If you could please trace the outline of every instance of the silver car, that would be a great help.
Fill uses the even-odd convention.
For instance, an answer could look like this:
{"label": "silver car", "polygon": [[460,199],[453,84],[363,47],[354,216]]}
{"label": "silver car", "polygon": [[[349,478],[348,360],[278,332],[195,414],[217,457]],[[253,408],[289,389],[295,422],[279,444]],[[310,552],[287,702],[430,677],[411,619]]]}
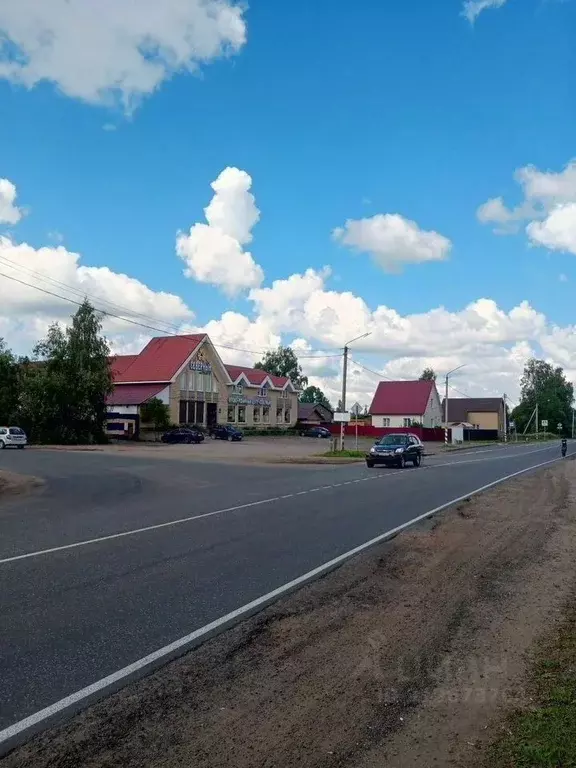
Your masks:
{"label": "silver car", "polygon": [[24,431],[19,427],[12,426],[8,427],[0,427],[0,449],[11,447],[16,447],[22,449],[27,445],[27,437]]}

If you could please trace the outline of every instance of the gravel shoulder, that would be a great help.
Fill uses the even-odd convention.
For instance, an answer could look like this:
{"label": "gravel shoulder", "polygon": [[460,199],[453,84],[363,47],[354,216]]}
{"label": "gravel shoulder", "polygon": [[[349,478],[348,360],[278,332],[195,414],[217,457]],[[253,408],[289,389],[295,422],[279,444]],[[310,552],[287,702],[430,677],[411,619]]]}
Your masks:
{"label": "gravel shoulder", "polygon": [[522,705],[528,696],[524,685],[526,650],[561,620],[564,606],[574,591],[576,544],[576,463],[566,461],[473,498],[362,556],[152,675],[83,712],[65,726],[39,736],[4,759],[2,768],[170,768],[192,765],[196,768],[302,768],[436,765],[481,766],[493,726],[511,706]]}

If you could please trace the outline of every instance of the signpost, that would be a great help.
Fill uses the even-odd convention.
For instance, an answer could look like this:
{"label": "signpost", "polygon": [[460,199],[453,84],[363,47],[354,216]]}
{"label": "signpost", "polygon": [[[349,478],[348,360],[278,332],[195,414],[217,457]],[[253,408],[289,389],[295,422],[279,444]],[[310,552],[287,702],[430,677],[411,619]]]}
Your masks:
{"label": "signpost", "polygon": [[543,419],[542,421],[541,419],[541,426],[544,427],[548,427],[548,420]]}
{"label": "signpost", "polygon": [[346,423],[350,422],[351,418],[350,412],[335,412],[334,415],[334,422],[341,423]]}

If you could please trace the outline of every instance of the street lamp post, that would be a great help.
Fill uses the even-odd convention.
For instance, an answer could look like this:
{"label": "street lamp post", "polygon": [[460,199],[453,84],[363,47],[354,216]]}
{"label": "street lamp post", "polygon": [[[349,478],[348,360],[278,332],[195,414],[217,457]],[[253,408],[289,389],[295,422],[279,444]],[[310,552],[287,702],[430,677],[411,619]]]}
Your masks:
{"label": "street lamp post", "polygon": [[[349,345],[372,334],[371,332],[367,332],[353,339],[345,344],[343,352],[343,369],[342,392],[341,402],[342,404],[342,412],[346,413],[347,376],[348,358],[348,351]],[[343,451],[344,447],[345,421],[342,421],[340,428],[340,450]]]}
{"label": "street lamp post", "polygon": [[444,417],[445,425],[444,429],[445,449],[448,445],[448,417],[449,383],[449,377],[454,373],[467,365],[463,364],[446,373],[445,378],[445,398]]}

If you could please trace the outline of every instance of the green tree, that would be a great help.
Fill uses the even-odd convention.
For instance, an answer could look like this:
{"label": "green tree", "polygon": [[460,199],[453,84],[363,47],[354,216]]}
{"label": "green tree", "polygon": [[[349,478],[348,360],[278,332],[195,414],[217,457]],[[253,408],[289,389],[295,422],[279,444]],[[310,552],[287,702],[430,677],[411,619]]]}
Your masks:
{"label": "green tree", "polygon": [[20,393],[20,371],[17,359],[11,351],[5,344],[4,340],[0,337],[0,424],[5,425],[10,425],[18,422],[18,417]]}
{"label": "green tree", "polygon": [[263,359],[255,364],[255,368],[262,370],[273,375],[287,377],[290,379],[296,388],[301,389],[305,387],[308,383],[308,378],[304,376],[296,354],[290,346],[284,347],[280,345],[276,350],[272,351],[266,352]]}
{"label": "green tree", "polygon": [[[571,423],[571,413],[574,394],[573,384],[567,380],[561,367],[555,367],[544,361],[532,358],[526,363],[521,381],[521,395],[519,404],[513,411],[511,417],[515,423],[517,431],[521,433],[525,430],[537,404],[540,419],[549,421],[548,431],[556,431],[558,423],[562,425],[561,432],[567,432],[568,428]],[[529,431],[535,431],[535,425],[533,420]]]}
{"label": "green tree", "polygon": [[427,366],[423,371],[418,380],[425,381],[436,381],[437,375],[433,369]]}
{"label": "green tree", "polygon": [[140,410],[140,414],[142,422],[153,426],[157,438],[159,433],[169,428],[170,424],[170,414],[169,407],[158,398],[153,397],[141,406]]}
{"label": "green tree", "polygon": [[311,403],[324,406],[332,410],[331,404],[326,396],[320,388],[313,385],[310,385],[304,389],[300,397],[300,402],[305,403]]}
{"label": "green tree", "polygon": [[43,442],[73,444],[84,443],[99,443],[105,441],[106,397],[112,390],[112,379],[108,361],[109,349],[106,340],[102,337],[100,316],[88,301],[84,301],[72,319],[72,324],[63,330],[57,323],[49,328],[46,338],[38,344],[34,350],[36,361],[23,366],[22,408],[28,429],[35,439]]}

